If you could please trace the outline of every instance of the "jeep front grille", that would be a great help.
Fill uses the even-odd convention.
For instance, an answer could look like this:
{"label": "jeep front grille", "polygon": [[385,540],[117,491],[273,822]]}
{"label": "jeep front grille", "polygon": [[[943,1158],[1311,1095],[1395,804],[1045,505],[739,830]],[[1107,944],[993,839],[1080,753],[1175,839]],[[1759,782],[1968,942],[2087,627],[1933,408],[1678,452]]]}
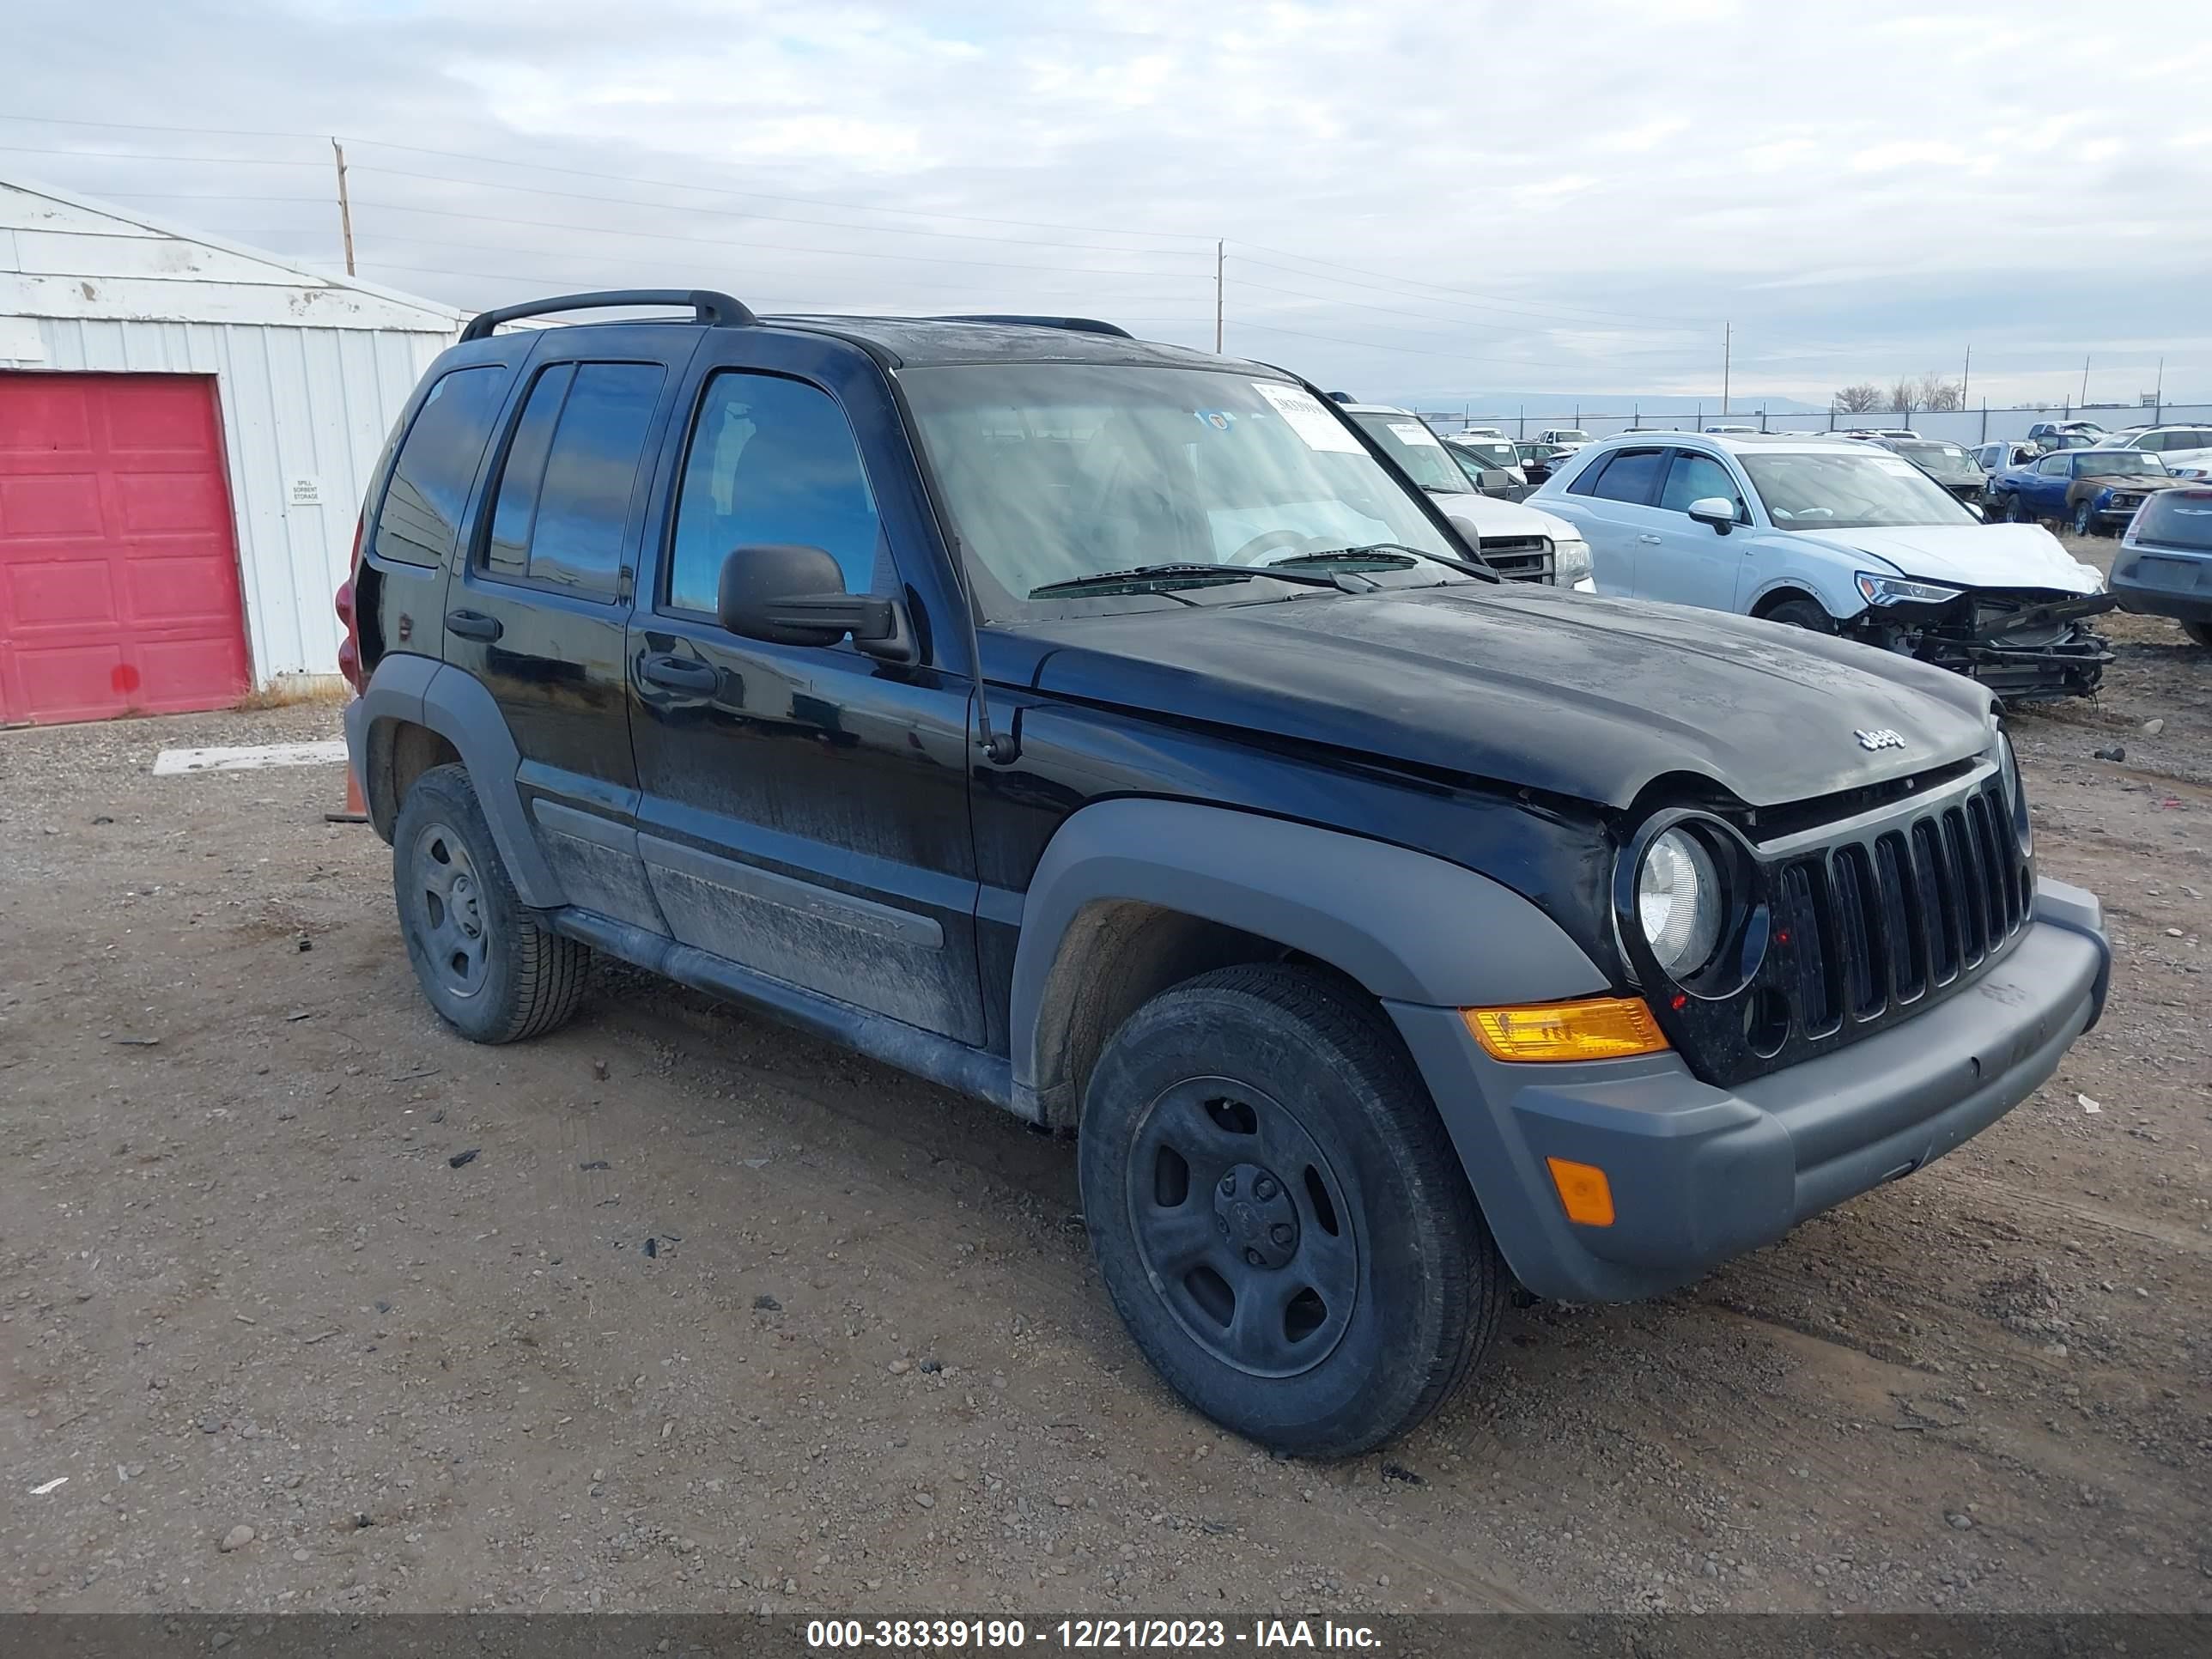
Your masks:
{"label": "jeep front grille", "polygon": [[1959,799],[1917,816],[1906,815],[1784,862],[1780,872],[1776,919],[1794,963],[1789,991],[1795,1025],[1808,1038],[1832,1036],[1848,1023],[1872,1021],[1972,975],[2018,933],[2032,908],[2033,879],[2027,860],[2019,849],[2000,784],[1993,780]]}
{"label": "jeep front grille", "polygon": [[1480,545],[1484,560],[1506,580],[1549,584],[1553,580],[1554,557],[1553,544],[1547,536],[1481,537]]}

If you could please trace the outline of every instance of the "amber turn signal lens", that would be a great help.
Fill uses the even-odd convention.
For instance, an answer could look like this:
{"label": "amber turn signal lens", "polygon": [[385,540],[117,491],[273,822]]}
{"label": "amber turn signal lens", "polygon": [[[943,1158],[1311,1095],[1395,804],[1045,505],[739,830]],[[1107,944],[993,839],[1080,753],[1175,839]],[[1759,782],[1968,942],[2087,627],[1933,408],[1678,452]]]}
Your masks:
{"label": "amber turn signal lens", "polygon": [[1464,1010],[1463,1015],[1474,1036],[1491,1056],[1510,1061],[1575,1061],[1625,1057],[1665,1050],[1669,1046],[1645,1002],[1635,998],[1603,998],[1514,1007]]}
{"label": "amber turn signal lens", "polygon": [[1603,1227],[1613,1224],[1615,1212],[1608,1181],[1603,1170],[1595,1166],[1553,1157],[1547,1159],[1548,1169],[1569,1220],[1583,1224]]}

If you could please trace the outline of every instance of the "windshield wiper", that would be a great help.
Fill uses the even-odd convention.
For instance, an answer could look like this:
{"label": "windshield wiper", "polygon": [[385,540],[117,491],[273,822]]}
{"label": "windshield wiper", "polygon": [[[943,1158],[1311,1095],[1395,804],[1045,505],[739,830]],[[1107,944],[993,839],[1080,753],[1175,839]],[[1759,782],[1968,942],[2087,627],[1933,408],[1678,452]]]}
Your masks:
{"label": "windshield wiper", "polygon": [[1320,587],[1340,587],[1336,577],[1316,573],[1278,571],[1274,567],[1244,567],[1194,562],[1169,562],[1140,566],[1116,571],[1099,572],[1042,585],[1030,590],[1027,597],[1036,599],[1113,587],[1242,582],[1266,577],[1288,583]]}
{"label": "windshield wiper", "polygon": [[1443,564],[1468,574],[1495,580],[1502,580],[1492,568],[1444,555],[1438,555],[1403,544],[1384,542],[1297,555],[1271,563],[1264,568],[1273,570],[1287,566],[1315,564],[1371,556],[1390,555],[1419,558]]}

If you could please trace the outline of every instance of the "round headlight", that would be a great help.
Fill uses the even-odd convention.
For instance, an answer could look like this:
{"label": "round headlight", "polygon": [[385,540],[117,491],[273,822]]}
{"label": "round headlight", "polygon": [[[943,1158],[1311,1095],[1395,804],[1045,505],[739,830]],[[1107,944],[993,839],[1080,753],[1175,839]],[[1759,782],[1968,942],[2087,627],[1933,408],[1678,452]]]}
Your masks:
{"label": "round headlight", "polygon": [[2013,746],[2008,735],[2000,733],[1998,746],[2002,785],[2008,808],[2012,814],[2021,854],[2025,856],[2032,854],[2032,829],[2024,789]]}
{"label": "round headlight", "polygon": [[1655,839],[1645,852],[1638,874],[1637,890],[1638,913],[1644,933],[1661,968],[1674,978],[1692,973],[1705,965],[1717,943],[1725,908],[1715,861],[1692,835],[1670,829]]}

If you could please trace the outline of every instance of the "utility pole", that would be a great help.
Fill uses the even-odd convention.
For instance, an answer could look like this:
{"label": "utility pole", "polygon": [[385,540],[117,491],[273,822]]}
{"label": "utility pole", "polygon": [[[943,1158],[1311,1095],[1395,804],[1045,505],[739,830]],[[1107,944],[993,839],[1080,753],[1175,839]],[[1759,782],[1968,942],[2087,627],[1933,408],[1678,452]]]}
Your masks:
{"label": "utility pole", "polygon": [[2154,419],[2162,419],[2162,399],[2163,360],[2162,355],[2158,360],[2157,371],[2154,398]]}
{"label": "utility pole", "polygon": [[1216,325],[1214,349],[1218,356],[1224,350],[1224,276],[1225,260],[1225,241],[1218,239],[1217,243],[1216,299]]}
{"label": "utility pole", "polygon": [[1730,376],[1732,363],[1732,321],[1724,323],[1723,386],[1721,414],[1723,418],[1729,414]]}
{"label": "utility pole", "polygon": [[2085,357],[2080,402],[2086,408],[2087,402],[2087,390],[2090,361],[2089,354],[2085,353]]}
{"label": "utility pole", "polygon": [[1966,395],[1971,376],[1971,341],[1966,349],[1965,366],[1963,370],[1959,407],[1963,410],[1967,405]]}
{"label": "utility pole", "polygon": [[336,160],[337,192],[346,272],[349,276],[356,275],[356,261],[347,181],[347,167],[342,144],[334,137],[331,139]]}

